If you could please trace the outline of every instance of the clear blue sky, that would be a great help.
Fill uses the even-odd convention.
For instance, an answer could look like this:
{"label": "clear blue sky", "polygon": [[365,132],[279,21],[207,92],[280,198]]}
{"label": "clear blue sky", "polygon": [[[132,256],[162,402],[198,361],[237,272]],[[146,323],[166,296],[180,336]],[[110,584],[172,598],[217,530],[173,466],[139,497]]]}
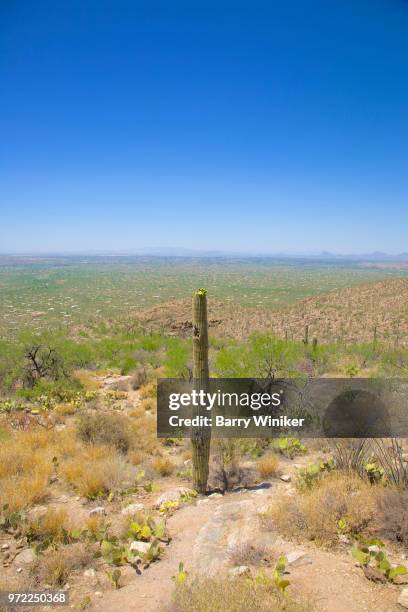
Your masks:
{"label": "clear blue sky", "polygon": [[99,249],[118,250],[154,246],[277,252],[329,250],[335,252],[408,251],[408,0],[270,0],[201,2],[117,0],[0,0],[0,207],[0,251],[79,251]]}

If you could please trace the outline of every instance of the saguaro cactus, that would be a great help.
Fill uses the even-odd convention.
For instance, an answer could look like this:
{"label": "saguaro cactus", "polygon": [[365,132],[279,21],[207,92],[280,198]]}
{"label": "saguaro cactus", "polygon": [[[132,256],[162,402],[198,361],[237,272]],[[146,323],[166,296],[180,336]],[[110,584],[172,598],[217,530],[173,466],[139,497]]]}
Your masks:
{"label": "saguaro cactus", "polygon": [[[193,295],[193,377],[195,389],[207,391],[209,386],[208,343],[207,300],[207,291],[204,289],[197,289]],[[192,453],[193,475],[193,486],[199,493],[203,494],[206,492],[209,469],[209,460],[211,436],[211,432],[210,428],[196,427],[192,429]],[[204,413],[205,408],[199,406],[195,414]]]}
{"label": "saguaro cactus", "polygon": [[306,325],[305,327],[303,343],[306,345],[308,345],[309,341],[309,325]]}

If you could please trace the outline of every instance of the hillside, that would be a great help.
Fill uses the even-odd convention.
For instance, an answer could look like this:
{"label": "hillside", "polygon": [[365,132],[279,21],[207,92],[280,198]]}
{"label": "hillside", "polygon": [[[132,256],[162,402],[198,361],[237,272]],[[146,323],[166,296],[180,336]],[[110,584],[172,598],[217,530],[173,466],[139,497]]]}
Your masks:
{"label": "hillside", "polygon": [[[309,324],[309,338],[317,337],[319,342],[332,342],[343,341],[348,343],[373,341],[375,327],[378,340],[404,346],[408,345],[408,279],[393,279],[346,288],[301,300],[291,306],[274,312],[261,309],[253,309],[243,308],[236,304],[222,302],[209,299],[209,324],[213,334],[244,339],[256,331],[268,331],[281,337],[298,340],[303,338],[305,326]],[[158,329],[177,334],[187,334],[191,328],[191,305],[189,299],[169,302],[140,312],[136,317],[141,323],[151,329]]]}

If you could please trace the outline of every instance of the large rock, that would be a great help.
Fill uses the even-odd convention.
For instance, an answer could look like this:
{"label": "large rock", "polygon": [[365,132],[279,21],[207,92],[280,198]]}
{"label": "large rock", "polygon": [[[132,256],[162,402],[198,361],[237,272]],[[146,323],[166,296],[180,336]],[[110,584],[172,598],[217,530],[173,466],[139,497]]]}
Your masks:
{"label": "large rock", "polygon": [[398,604],[404,608],[408,609],[408,588],[404,588],[401,592],[399,597],[398,600]]}
{"label": "large rock", "polygon": [[17,565],[27,565],[32,563],[36,560],[36,556],[32,549],[25,549],[15,557],[15,560],[14,560]]}
{"label": "large rock", "polygon": [[165,492],[156,500],[155,505],[158,508],[164,503],[171,501],[172,502],[180,500],[180,496],[184,494],[193,493],[192,489],[185,487],[178,487]]}
{"label": "large rock", "polygon": [[133,515],[139,512],[143,512],[145,508],[143,503],[134,503],[129,505],[122,509],[122,514],[127,516],[132,515]]}
{"label": "large rock", "polygon": [[246,566],[238,566],[229,570],[229,575],[234,578],[236,577],[249,576],[251,575],[250,567]]}
{"label": "large rock", "polygon": [[305,552],[301,551],[293,551],[287,555],[287,563],[293,567],[298,567],[304,565],[306,565],[312,563],[312,561],[308,555]]}
{"label": "large rock", "polygon": [[146,542],[137,541],[133,541],[130,545],[130,550],[135,553],[137,553],[143,555],[147,553],[150,548],[150,543]]}
{"label": "large rock", "polygon": [[106,514],[105,508],[102,506],[98,506],[94,508],[89,512],[90,517],[91,516],[101,516]]}

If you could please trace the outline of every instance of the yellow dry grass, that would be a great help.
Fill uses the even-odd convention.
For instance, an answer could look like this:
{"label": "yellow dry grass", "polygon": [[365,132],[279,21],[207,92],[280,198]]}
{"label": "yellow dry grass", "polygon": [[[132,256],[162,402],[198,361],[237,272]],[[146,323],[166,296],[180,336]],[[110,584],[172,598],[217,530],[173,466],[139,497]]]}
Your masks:
{"label": "yellow dry grass", "polygon": [[353,534],[362,533],[369,534],[372,528],[375,515],[375,500],[379,493],[378,487],[371,485],[353,473],[333,472],[325,477],[311,489],[294,497],[285,497],[275,502],[263,518],[266,527],[269,519],[285,536],[310,539],[321,545],[332,545],[338,542],[339,533],[344,532]]}
{"label": "yellow dry grass", "polygon": [[279,464],[279,458],[273,454],[269,454],[271,455],[266,455],[260,459],[258,461],[256,466],[260,476],[263,478],[266,478],[277,475]]}
{"label": "yellow dry grass", "polygon": [[163,477],[170,476],[174,472],[175,468],[175,464],[170,458],[166,457],[161,457],[159,456],[152,460],[152,466],[155,471]]}
{"label": "yellow dry grass", "polygon": [[92,499],[106,494],[119,488],[123,478],[124,466],[117,453],[113,448],[105,446],[93,446],[82,450],[74,456],[63,463],[60,470],[63,477],[69,483],[77,490],[80,495]]}

